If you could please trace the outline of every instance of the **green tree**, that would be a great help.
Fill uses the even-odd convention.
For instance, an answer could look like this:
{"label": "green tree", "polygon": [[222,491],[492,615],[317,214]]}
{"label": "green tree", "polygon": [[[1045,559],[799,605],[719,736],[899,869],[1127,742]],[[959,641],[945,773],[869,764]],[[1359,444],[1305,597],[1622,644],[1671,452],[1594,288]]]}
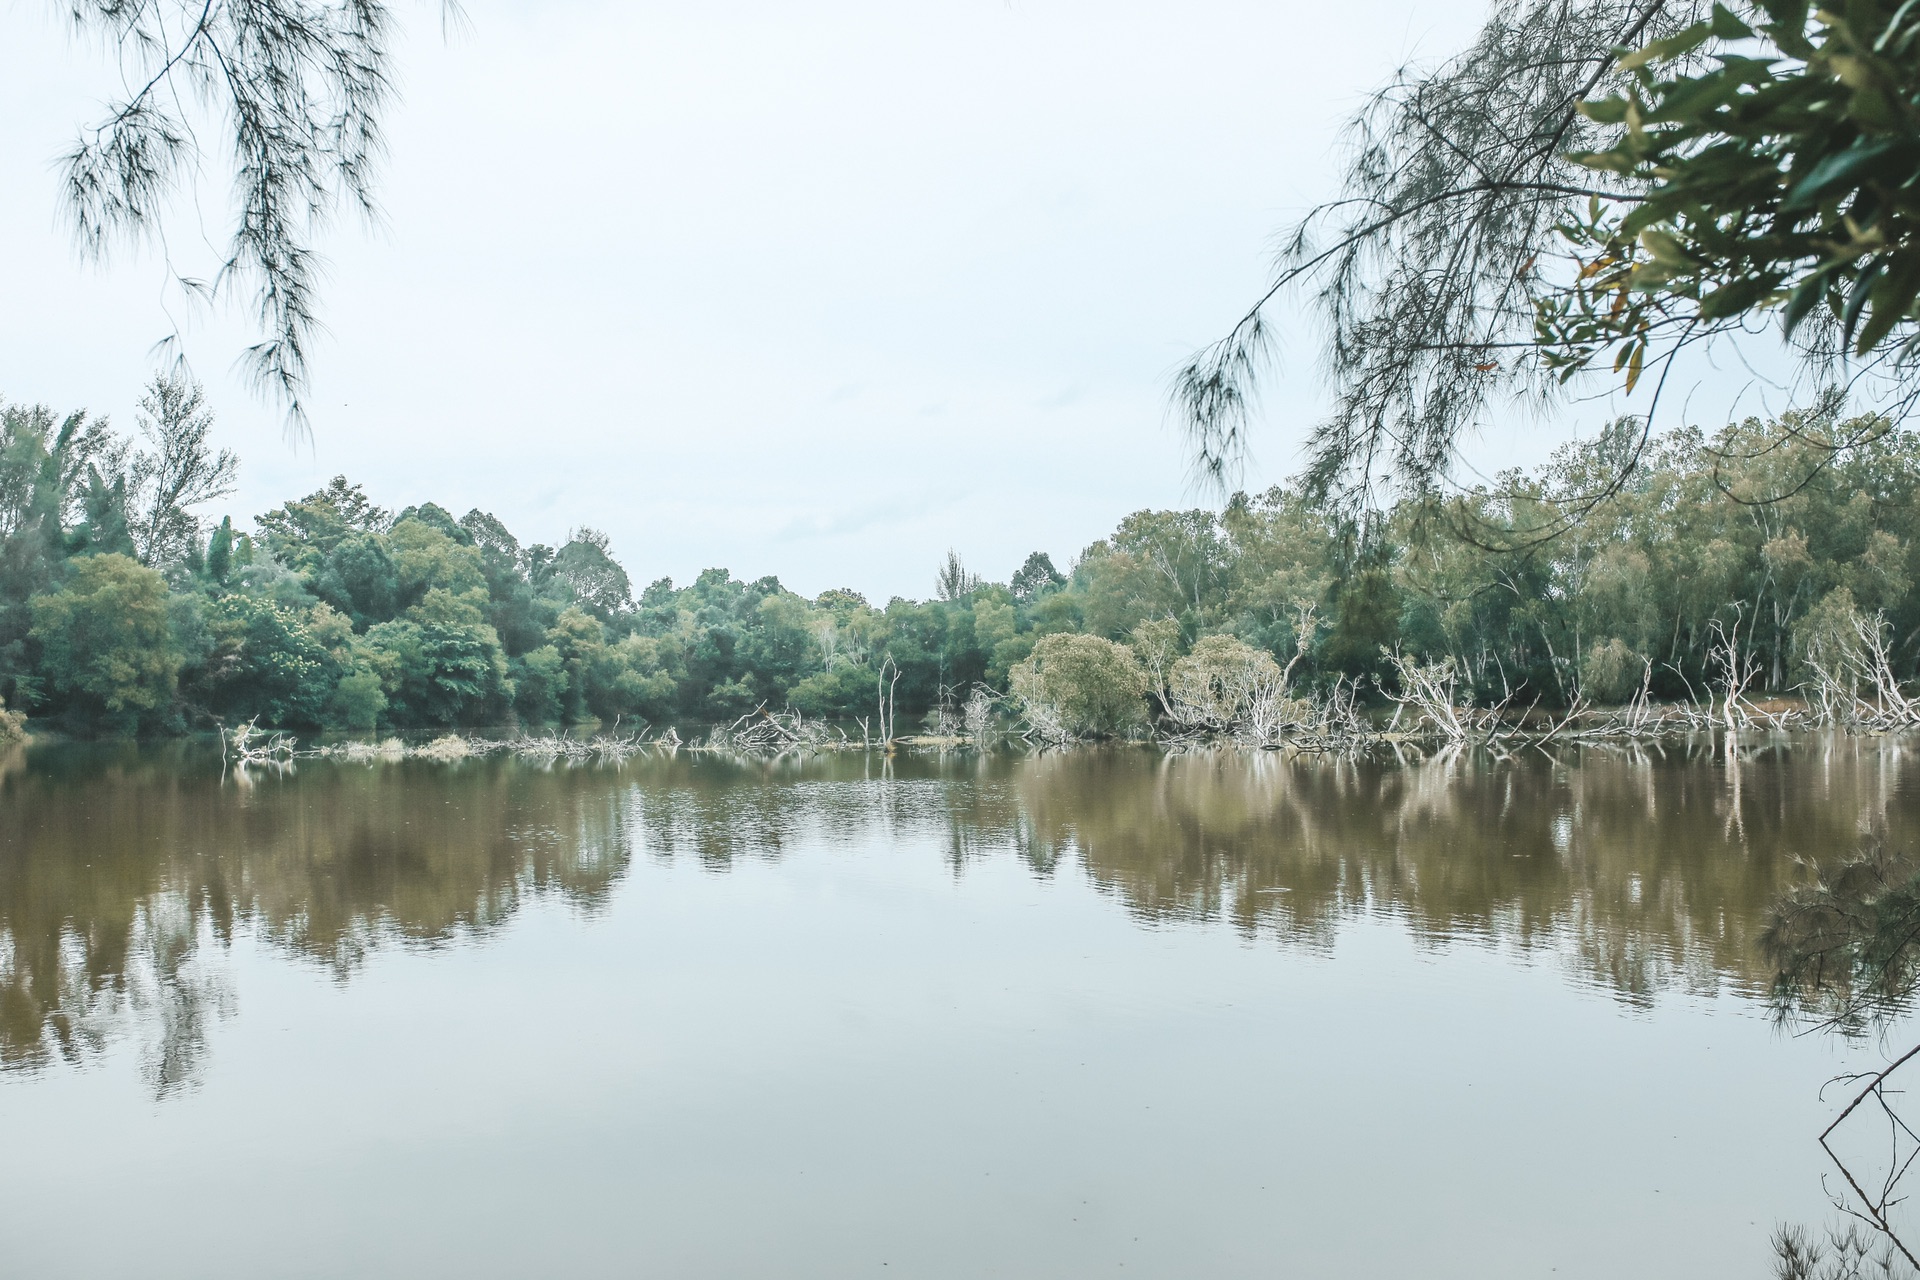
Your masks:
{"label": "green tree", "polygon": [[955,550],[950,549],[935,573],[935,597],[942,602],[960,601],[983,585],[983,579],[979,575],[968,570]]}
{"label": "green tree", "polygon": [[235,535],[230,516],[224,517],[210,539],[206,560],[207,577],[218,586],[225,586],[232,571]]}
{"label": "green tree", "polygon": [[564,675],[562,713],[567,720],[578,722],[598,717],[610,718],[625,708],[610,705],[611,686],[615,681],[616,661],[607,649],[605,628],[597,618],[577,607],[570,607],[560,612],[548,634],[549,645],[561,660]]}
{"label": "green tree", "polygon": [[1144,724],[1147,676],[1129,647],[1091,635],[1051,635],[1039,640],[1030,656],[1011,670],[1011,690],[1041,731],[1069,737],[1110,737],[1122,735]]}
{"label": "green tree", "polygon": [[744,630],[738,657],[745,667],[754,673],[754,685],[761,696],[774,705],[785,703],[789,692],[819,660],[819,650],[811,624],[811,608],[804,599],[785,591],[762,598]]}
{"label": "green tree", "polygon": [[548,724],[560,720],[565,713],[567,693],[571,687],[566,661],[554,645],[548,644],[511,659],[510,670],[515,690],[514,707],[522,719],[533,724]]}
{"label": "green tree", "polygon": [[597,530],[581,527],[555,555],[552,564],[553,578],[566,586],[572,600],[605,620],[616,613],[631,607],[631,584],[625,572],[611,556],[609,536]]}
{"label": "green tree", "polygon": [[32,600],[33,636],[41,648],[41,664],[50,690],[71,697],[73,707],[86,720],[105,727],[131,729],[168,708],[174,693],[181,660],[172,647],[166,582],[158,573],[124,554],[84,556],[74,562],[70,578],[59,591]]}
{"label": "green tree", "polygon": [[343,727],[359,731],[370,731],[375,729],[388,704],[379,675],[369,669],[356,669],[343,676],[336,687],[328,708],[333,722]]}
{"label": "green tree", "polygon": [[681,703],[679,684],[684,672],[681,646],[676,638],[628,635],[611,648],[614,665],[608,701],[615,714],[633,714],[658,723],[674,715]]}
{"label": "green tree", "polygon": [[1050,591],[1057,590],[1066,585],[1067,580],[1055,567],[1050,557],[1045,553],[1037,551],[1030,554],[1020,568],[1012,575],[1008,585],[1015,600],[1029,602]]}
{"label": "green tree", "polygon": [[380,674],[390,713],[400,722],[437,726],[473,725],[495,722],[505,711],[509,693],[506,657],[476,601],[435,588],[399,618],[370,627],[366,637],[372,668]]}
{"label": "green tree", "polygon": [[1402,607],[1389,567],[1376,559],[1360,568],[1338,591],[1332,628],[1318,657],[1323,668],[1357,676],[1373,676],[1383,669],[1382,650],[1395,648],[1400,641]]}
{"label": "green tree", "polygon": [[352,532],[383,534],[394,522],[389,513],[372,504],[359,485],[350,485],[344,476],[335,476],[326,488],[275,509],[255,519],[266,549],[292,570],[311,575],[316,573],[328,553]]}
{"label": "green tree", "polygon": [[238,479],[239,459],[228,450],[214,451],[210,438],[214,420],[199,384],[182,375],[156,375],[139,402],[138,429],[149,448],[133,450],[127,461],[124,504],[133,541],[142,562],[159,569],[178,566],[197,551],[201,528],[192,508],[231,494]]}
{"label": "green tree", "polygon": [[213,602],[208,623],[213,642],[212,652],[193,689],[217,715],[234,722],[258,717],[266,724],[278,727],[317,727],[325,723],[340,673],[338,662],[309,627],[308,619],[292,608],[262,597],[228,594]]}
{"label": "green tree", "polygon": [[86,473],[87,483],[82,503],[83,521],[67,538],[67,548],[71,554],[102,553],[137,554],[128,521],[126,479],[119,475],[110,485],[96,466],[89,466]]}
{"label": "green tree", "polygon": [[1013,594],[1004,588],[992,587],[983,590],[973,603],[975,644],[986,657],[985,679],[995,687],[1004,687],[1011,668],[1031,654],[1034,637],[1020,632],[1017,608],[1013,598],[996,598],[994,593],[1003,592],[1008,597]]}
{"label": "green tree", "polygon": [[0,405],[0,694],[20,706],[34,703],[41,682],[28,653],[28,636],[34,622],[29,599],[54,585],[67,551],[67,526],[79,513],[85,481],[112,453],[116,442],[106,423],[76,412],[61,420],[44,406]]}
{"label": "green tree", "polygon": [[403,590],[401,569],[389,552],[386,539],[378,533],[354,531],[346,533],[326,552],[307,581],[314,594],[351,618],[356,627],[363,629],[373,623],[393,619],[402,605]]}
{"label": "green tree", "polygon": [[431,590],[440,589],[459,597],[485,588],[486,580],[480,552],[473,546],[460,540],[468,536],[448,519],[441,523],[420,518],[417,514],[408,514],[397,521],[385,537],[385,544],[397,574],[399,596],[403,605],[411,606]]}
{"label": "green tree", "polygon": [[831,718],[856,718],[872,715],[875,704],[875,672],[871,666],[843,659],[831,661],[826,669],[808,675],[793,686],[787,699],[789,705],[806,715]]}

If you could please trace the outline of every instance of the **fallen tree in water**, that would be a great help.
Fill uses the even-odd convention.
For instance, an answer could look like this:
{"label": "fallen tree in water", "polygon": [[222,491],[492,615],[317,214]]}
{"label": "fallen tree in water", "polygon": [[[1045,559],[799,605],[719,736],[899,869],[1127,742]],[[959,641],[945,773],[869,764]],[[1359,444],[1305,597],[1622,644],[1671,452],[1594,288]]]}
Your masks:
{"label": "fallen tree in water", "polygon": [[770,713],[764,704],[724,726],[716,726],[710,733],[705,747],[710,750],[749,755],[773,755],[850,747],[853,743],[843,731],[816,720],[808,720],[799,713],[791,710]]}
{"label": "fallen tree in water", "polygon": [[294,757],[298,740],[291,735],[275,731],[258,729],[256,717],[230,730],[222,730],[223,758],[239,765],[282,763]]}

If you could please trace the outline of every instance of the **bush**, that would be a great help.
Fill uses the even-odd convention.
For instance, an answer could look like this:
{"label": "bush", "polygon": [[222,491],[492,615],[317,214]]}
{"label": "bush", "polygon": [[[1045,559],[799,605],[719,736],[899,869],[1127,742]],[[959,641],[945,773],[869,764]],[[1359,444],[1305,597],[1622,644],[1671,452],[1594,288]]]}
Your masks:
{"label": "bush", "polygon": [[334,692],[330,708],[334,721],[341,726],[355,731],[372,731],[388,704],[379,676],[369,670],[357,670],[341,678]]}
{"label": "bush", "polygon": [[42,646],[42,668],[53,690],[70,695],[77,710],[104,726],[130,729],[168,707],[174,693],[181,660],[172,645],[167,585],[160,574],[117,552],[75,559],[71,578],[61,591],[32,599],[33,635]]}
{"label": "bush", "polygon": [[1093,635],[1055,634],[1041,638],[1028,658],[1014,666],[1010,674],[1011,690],[1030,722],[1044,735],[1058,739],[1120,736],[1143,724],[1148,677],[1130,648]]}
{"label": "bush", "polygon": [[397,720],[447,726],[486,723],[506,710],[507,662],[494,631],[471,600],[434,587],[420,603],[398,619],[371,627],[366,636],[370,657]]}
{"label": "bush", "polygon": [[1646,674],[1646,661],[1631,649],[1617,636],[1603,643],[1595,643],[1582,659],[1580,666],[1581,692],[1595,702],[1603,704],[1623,703],[1638,690]]}
{"label": "bush", "polygon": [[550,724],[561,719],[569,681],[565,660],[554,645],[547,644],[511,660],[510,670],[515,690],[515,708],[524,722],[537,725]]}
{"label": "bush", "polygon": [[316,726],[322,724],[338,670],[332,655],[311,632],[302,613],[266,598],[227,594],[212,605],[208,627],[214,640],[204,684],[207,698],[214,712],[237,721],[257,716],[272,726]]}
{"label": "bush", "polygon": [[1196,642],[1191,652],[1173,662],[1169,672],[1166,697],[1168,714],[1181,726],[1221,730],[1232,728],[1244,720],[1257,690],[1264,688],[1277,689],[1283,672],[1271,655],[1231,636],[1207,636]]}
{"label": "bush", "polygon": [[842,660],[836,661],[826,670],[809,675],[793,686],[788,696],[788,705],[806,715],[818,718],[856,718],[875,714],[878,692],[875,672],[871,667]]}

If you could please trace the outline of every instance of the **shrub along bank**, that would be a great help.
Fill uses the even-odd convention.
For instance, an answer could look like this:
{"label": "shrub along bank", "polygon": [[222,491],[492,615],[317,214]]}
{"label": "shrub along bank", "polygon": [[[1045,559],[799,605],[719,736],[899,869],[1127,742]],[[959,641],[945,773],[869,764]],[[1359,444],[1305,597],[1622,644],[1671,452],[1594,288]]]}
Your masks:
{"label": "shrub along bank", "polygon": [[803,598],[770,576],[746,581],[715,568],[682,586],[662,578],[637,591],[603,535],[582,527],[560,545],[525,544],[486,511],[456,516],[430,501],[389,511],[345,478],[242,523],[204,513],[230,492],[237,461],[208,446],[209,417],[190,383],[157,381],[132,437],[85,417],[14,405],[0,409],[0,704],[71,732],[176,732],[251,719],[287,729],[424,730],[460,725],[726,721],[763,704],[822,718],[873,716],[881,688],[891,693],[903,726],[983,685],[1082,735],[1129,734],[1165,717],[1198,728],[1229,714],[1253,685],[1306,693],[1345,681],[1373,696],[1395,684],[1395,659],[1450,663],[1470,701],[1620,700],[1650,679],[1655,696],[1685,698],[1714,679],[1715,655],[1732,635],[1755,692],[1794,690],[1822,638],[1884,616],[1896,675],[1909,680],[1920,665],[1920,449],[1909,434],[1866,430],[1869,442],[1836,453],[1822,442],[1863,433],[1832,406],[1778,423],[1743,422],[1708,439],[1688,429],[1653,440],[1620,486],[1609,486],[1638,443],[1630,422],[1560,451],[1547,466],[1462,495],[1420,498],[1362,518],[1339,518],[1284,485],[1208,510],[1136,512],[1061,569],[1037,551],[1004,582],[980,581],[954,556],[938,571],[936,599],[874,602],[849,589]]}

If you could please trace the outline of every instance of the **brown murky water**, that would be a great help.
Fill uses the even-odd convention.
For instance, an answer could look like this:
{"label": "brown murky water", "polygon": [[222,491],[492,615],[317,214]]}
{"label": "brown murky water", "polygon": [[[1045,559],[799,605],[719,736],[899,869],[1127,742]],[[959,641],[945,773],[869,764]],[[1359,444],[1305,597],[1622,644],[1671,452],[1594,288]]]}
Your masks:
{"label": "brown murky water", "polygon": [[1900,741],[1756,742],[1733,764],[1707,747],[1352,762],[1115,750],[1018,757],[825,758],[760,766],[684,756],[570,770],[511,763],[330,765],[235,777],[202,747],[46,746],[0,759],[0,1276],[891,1276],[1762,1275],[1774,1223],[1823,1220],[1820,1083],[1881,1049],[1784,1034],[1768,1021],[1754,939],[1769,900],[1800,874],[1793,861],[1916,834],[1920,759]]}

